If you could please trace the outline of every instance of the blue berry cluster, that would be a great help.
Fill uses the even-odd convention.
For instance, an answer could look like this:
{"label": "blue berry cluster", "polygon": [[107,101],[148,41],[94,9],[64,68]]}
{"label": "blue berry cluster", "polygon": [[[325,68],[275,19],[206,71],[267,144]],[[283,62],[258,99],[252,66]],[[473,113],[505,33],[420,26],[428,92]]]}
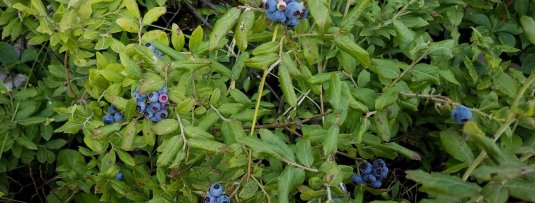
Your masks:
{"label": "blue berry cluster", "polygon": [[136,109],[137,113],[143,113],[146,119],[147,118],[154,122],[157,122],[168,117],[168,109],[170,104],[167,95],[168,89],[165,85],[163,88],[158,91],[151,92],[147,94],[139,93],[137,87],[132,94],[132,97],[136,98]]}
{"label": "blue berry cluster", "polygon": [[264,6],[268,19],[274,22],[278,23],[282,23],[291,28],[297,26],[299,19],[306,18],[308,17],[308,9],[306,9],[303,3],[296,2],[295,0],[264,0]]}
{"label": "blue berry cluster", "polygon": [[103,123],[107,125],[108,125],[114,122],[121,122],[123,119],[123,115],[119,112],[118,111],[115,106],[110,105],[108,109],[108,114],[105,114],[102,119]]}
{"label": "blue berry cluster", "polygon": [[223,194],[224,190],[223,186],[220,184],[215,183],[210,186],[210,189],[206,196],[204,203],[230,203],[230,199],[228,195]]}
{"label": "blue berry cluster", "polygon": [[159,58],[161,58],[163,55],[164,54],[157,49],[150,43],[147,43],[145,46],[149,48],[150,50],[154,52],[155,55]]}
{"label": "blue berry cluster", "polygon": [[452,111],[451,114],[452,121],[453,120],[457,123],[462,124],[472,119],[472,114],[470,110],[466,107],[461,105],[457,105]]}
{"label": "blue berry cluster", "polygon": [[360,185],[364,182],[368,184],[372,187],[378,189],[376,188],[380,188],[382,184],[382,180],[387,177],[389,169],[388,168],[385,163],[383,159],[377,159],[371,165],[369,162],[365,162],[358,166],[361,175],[357,174],[352,175],[352,179],[356,184]]}

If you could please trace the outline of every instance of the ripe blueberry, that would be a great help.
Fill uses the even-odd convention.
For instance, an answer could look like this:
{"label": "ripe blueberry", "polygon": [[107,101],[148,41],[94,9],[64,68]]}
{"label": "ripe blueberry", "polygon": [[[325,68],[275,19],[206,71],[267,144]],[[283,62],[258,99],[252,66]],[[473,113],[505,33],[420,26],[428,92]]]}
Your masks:
{"label": "ripe blueberry", "polygon": [[352,180],[358,185],[361,185],[363,182],[362,176],[355,174],[352,176]]}
{"label": "ripe blueberry", "polygon": [[273,12],[269,14],[268,15],[268,19],[274,22],[280,23],[284,23],[285,22],[287,18],[284,12],[285,11],[276,10],[278,11]]}
{"label": "ripe blueberry", "polygon": [[221,195],[223,192],[223,186],[217,183],[213,184],[210,187],[209,193],[213,196],[217,196],[217,197]]}
{"label": "ripe blueberry", "polygon": [[169,102],[164,102],[166,103],[162,103],[162,108],[166,110],[169,108],[170,104]]}
{"label": "ripe blueberry", "polygon": [[103,116],[103,120],[102,120],[104,124],[108,125],[114,122],[114,117],[110,114],[105,114],[107,115]]}
{"label": "ripe blueberry", "polygon": [[149,104],[148,108],[152,110],[152,112],[155,112],[153,113],[160,111],[162,108],[161,104],[157,102],[155,102],[150,104]]}
{"label": "ripe blueberry", "polygon": [[291,18],[289,19],[285,22],[286,26],[290,27],[288,28],[293,28],[298,25],[298,21],[299,22],[297,18]]}
{"label": "ripe blueberry", "polygon": [[108,112],[109,114],[113,114],[117,113],[117,110],[115,106],[111,105],[108,107]]}
{"label": "ripe blueberry", "polygon": [[359,170],[361,174],[367,174],[372,172],[372,166],[369,162],[365,162],[359,165]]}
{"label": "ripe blueberry", "polygon": [[145,110],[146,104],[143,102],[138,101],[137,103],[136,101],[136,111],[137,113],[141,113]]}
{"label": "ripe blueberry", "polygon": [[118,180],[122,180],[123,178],[123,173],[119,172],[116,176],[115,179]]}
{"label": "ripe blueberry", "polygon": [[364,174],[363,177],[363,181],[370,184],[374,183],[377,179],[376,177],[371,174]]}
{"label": "ripe blueberry", "polygon": [[377,180],[371,184],[371,188],[372,187],[376,189],[380,188],[382,184],[383,183],[379,180]]}
{"label": "ripe blueberry", "polygon": [[158,92],[152,92],[148,94],[148,100],[151,102],[158,102],[159,98],[159,96]]}
{"label": "ripe blueberry", "polygon": [[217,198],[217,203],[230,203],[230,198],[226,195],[222,195]]}
{"label": "ripe blueberry", "polygon": [[161,120],[162,119],[158,119],[157,116],[154,115],[151,117],[150,118],[152,122],[157,122]]}
{"label": "ripe blueberry", "polygon": [[457,123],[462,124],[472,119],[472,114],[470,110],[466,107],[461,105],[456,106],[451,113],[451,118]]}
{"label": "ripe blueberry", "polygon": [[217,203],[217,197],[212,196],[208,194],[208,196],[206,196],[204,203]]}
{"label": "ripe blueberry", "polygon": [[297,2],[293,2],[288,4],[285,10],[285,15],[286,13],[287,18],[292,19],[300,18],[303,14],[303,5]]}
{"label": "ripe blueberry", "polygon": [[159,120],[167,118],[168,114],[167,110],[163,110],[163,109],[159,111],[154,115],[159,119]]}
{"label": "ripe blueberry", "polygon": [[118,112],[114,114],[114,120],[117,122],[121,122],[123,119],[123,115],[120,113]]}
{"label": "ripe blueberry", "polygon": [[268,14],[273,12],[277,10],[277,1],[275,0],[267,0],[265,4],[264,5],[264,9],[265,7],[266,11]]}
{"label": "ripe blueberry", "polygon": [[384,160],[380,159],[376,159],[373,163],[373,168],[381,168],[386,167],[386,162],[385,164]]}

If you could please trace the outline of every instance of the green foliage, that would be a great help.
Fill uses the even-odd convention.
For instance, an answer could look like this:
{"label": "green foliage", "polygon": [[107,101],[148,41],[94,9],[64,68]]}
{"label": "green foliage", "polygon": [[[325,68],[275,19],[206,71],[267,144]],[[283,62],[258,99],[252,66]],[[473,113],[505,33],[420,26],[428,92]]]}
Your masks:
{"label": "green foliage", "polygon": [[[20,73],[29,77],[28,82],[18,88],[7,88],[3,78],[0,87],[0,198],[21,198],[7,178],[18,176],[32,184],[18,169],[26,167],[32,180],[42,165],[54,170],[44,173],[48,180],[37,184],[47,185],[46,201],[51,202],[146,202],[202,202],[211,183],[221,183],[234,202],[305,202],[417,201],[412,194],[424,194],[421,202],[482,202],[535,201],[535,167],[534,163],[535,131],[535,2],[527,0],[508,2],[470,0],[444,1],[395,0],[379,1],[305,0],[311,17],[300,21],[294,30],[268,20],[259,2],[246,0],[198,10],[188,1],[139,0],[109,1],[71,1],[5,0],[0,3],[0,26],[4,42],[0,42],[0,72]],[[131,94],[136,88],[141,93],[156,91],[167,86],[171,104],[168,118],[156,123],[136,112],[136,100]],[[351,177],[359,164],[379,157],[385,159],[391,171],[379,189],[353,183]],[[210,14],[208,26],[170,21],[169,12],[178,12],[177,4],[199,15]],[[449,115],[456,105],[467,106],[474,115],[472,120],[462,124],[455,123]],[[126,116],[123,121],[104,126],[102,118],[111,104]],[[145,43],[152,43],[164,56],[159,58]],[[38,194],[27,201],[45,201],[43,194]],[[120,172],[124,179],[115,179]]]}

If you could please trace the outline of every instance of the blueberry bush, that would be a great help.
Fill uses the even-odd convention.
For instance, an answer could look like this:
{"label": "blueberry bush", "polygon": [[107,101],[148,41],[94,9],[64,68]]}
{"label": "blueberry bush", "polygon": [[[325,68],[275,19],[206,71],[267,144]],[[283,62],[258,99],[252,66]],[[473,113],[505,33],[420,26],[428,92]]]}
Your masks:
{"label": "blueberry bush", "polygon": [[212,203],[245,202],[535,202],[535,6],[535,0],[235,0],[228,1],[211,0],[86,0],[1,0],[0,5],[0,162],[0,201],[11,202],[199,202]]}

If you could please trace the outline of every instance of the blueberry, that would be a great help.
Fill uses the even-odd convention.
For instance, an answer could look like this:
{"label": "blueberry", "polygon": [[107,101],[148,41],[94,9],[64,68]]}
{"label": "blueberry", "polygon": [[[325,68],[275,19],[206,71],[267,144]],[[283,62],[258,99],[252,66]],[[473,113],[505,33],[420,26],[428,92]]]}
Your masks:
{"label": "blueberry", "polygon": [[119,172],[116,176],[115,179],[118,180],[122,180],[123,178],[123,173]]}
{"label": "blueberry", "polygon": [[265,7],[266,11],[268,14],[273,12],[277,10],[277,1],[275,0],[267,0],[265,4],[264,5],[264,9]]}
{"label": "blueberry", "polygon": [[161,104],[157,102],[155,102],[150,104],[149,104],[148,108],[152,110],[153,113],[160,111],[162,108]]}
{"label": "blueberry", "polygon": [[388,170],[386,167],[376,167],[378,168],[374,168],[372,172],[372,173],[376,178],[381,179],[385,177],[386,177],[387,173],[385,175],[384,171],[385,169]]}
{"label": "blueberry", "polygon": [[123,115],[120,113],[118,112],[114,114],[114,120],[117,122],[121,122],[123,119]]}
{"label": "blueberry", "polygon": [[163,93],[159,95],[159,102],[162,103],[166,103],[168,101],[168,97],[166,93]]}
{"label": "blueberry", "polygon": [[112,105],[111,104],[108,108],[108,112],[109,114],[113,114],[117,113],[117,111],[116,107],[115,107]]}
{"label": "blueberry", "polygon": [[158,122],[162,119],[158,119],[157,116],[153,115],[154,116],[150,117],[151,121],[154,122]]}
{"label": "blueberry", "polygon": [[157,92],[160,94],[167,94],[168,93],[168,89],[167,86],[163,86],[162,89],[161,89]]}
{"label": "blueberry", "polygon": [[371,184],[371,188],[372,187],[376,189],[380,188],[382,184],[383,183],[379,180],[377,180]]}
{"label": "blueberry", "polygon": [[308,18],[309,12],[309,10],[308,9],[304,9],[302,14],[301,17],[302,18]]}
{"label": "blueberry", "polygon": [[159,98],[159,96],[158,92],[152,92],[148,94],[148,100],[151,102],[158,102]]}
{"label": "blueberry", "polygon": [[303,14],[303,5],[297,2],[293,2],[288,4],[285,10],[285,15],[286,13],[287,18],[291,19],[295,19],[300,18]]}
{"label": "blueberry", "polygon": [[230,198],[226,195],[222,195],[217,198],[217,203],[230,203]]}
{"label": "blueberry", "polygon": [[146,118],[150,118],[154,117],[154,113],[156,113],[149,108],[146,108],[144,114],[144,115]]}
{"label": "blueberry", "polygon": [[287,3],[283,1],[279,1],[281,2],[278,2],[277,6],[278,10],[283,11],[286,9],[287,5]]}
{"label": "blueberry", "polygon": [[168,114],[167,110],[165,110],[161,109],[163,110],[159,111],[156,113],[155,114],[156,117],[161,120],[162,119],[163,119],[167,118]]}
{"label": "blueberry", "polygon": [[268,19],[274,22],[280,23],[284,23],[285,22],[287,18],[284,12],[285,11],[276,10],[278,11],[273,12],[268,15]]}
{"label": "blueberry", "polygon": [[169,108],[170,104],[169,102],[164,102],[166,103],[161,103],[163,109],[167,110]]}
{"label": "blueberry", "polygon": [[388,175],[388,171],[389,171],[388,167],[383,167],[383,169],[381,175],[382,178],[386,178]]}
{"label": "blueberry", "polygon": [[217,183],[210,185],[209,193],[214,196],[219,197],[223,192],[223,186]]}
{"label": "blueberry", "polygon": [[293,2],[295,2],[295,0],[284,0],[284,3],[285,1],[288,5],[289,4]]}
{"label": "blueberry", "polygon": [[470,110],[466,107],[461,105],[458,105],[451,113],[451,118],[457,123],[462,124],[466,122],[467,121],[471,120],[472,116],[472,114]]}
{"label": "blueberry", "polygon": [[376,177],[371,174],[364,174],[363,177],[363,181],[370,184],[374,183],[377,179]]}
{"label": "blueberry", "polygon": [[205,199],[204,203],[217,203],[217,197],[212,196],[208,194]]}
{"label": "blueberry", "polygon": [[367,174],[372,172],[372,166],[369,162],[365,162],[361,164],[360,163],[359,167],[358,167],[361,174]]}
{"label": "blueberry", "polygon": [[299,22],[297,18],[291,18],[289,19],[285,22],[286,26],[290,27],[291,28],[295,28],[293,27],[297,26],[298,22]]}
{"label": "blueberry", "polygon": [[162,53],[157,49],[150,43],[146,43],[148,44],[144,45],[153,51],[155,55],[159,58],[163,56],[163,53]]}
{"label": "blueberry", "polygon": [[352,180],[358,185],[361,185],[363,182],[362,176],[355,174],[352,176]]}
{"label": "blueberry", "polygon": [[383,159],[376,159],[373,163],[373,168],[381,168],[386,167],[386,164]]}
{"label": "blueberry", "polygon": [[104,124],[108,125],[114,122],[114,117],[110,114],[106,114],[105,117],[104,115],[102,120]]}
{"label": "blueberry", "polygon": [[136,111],[137,113],[141,113],[145,110],[146,106],[147,105],[143,102],[141,101],[137,101],[139,102],[136,102]]}

